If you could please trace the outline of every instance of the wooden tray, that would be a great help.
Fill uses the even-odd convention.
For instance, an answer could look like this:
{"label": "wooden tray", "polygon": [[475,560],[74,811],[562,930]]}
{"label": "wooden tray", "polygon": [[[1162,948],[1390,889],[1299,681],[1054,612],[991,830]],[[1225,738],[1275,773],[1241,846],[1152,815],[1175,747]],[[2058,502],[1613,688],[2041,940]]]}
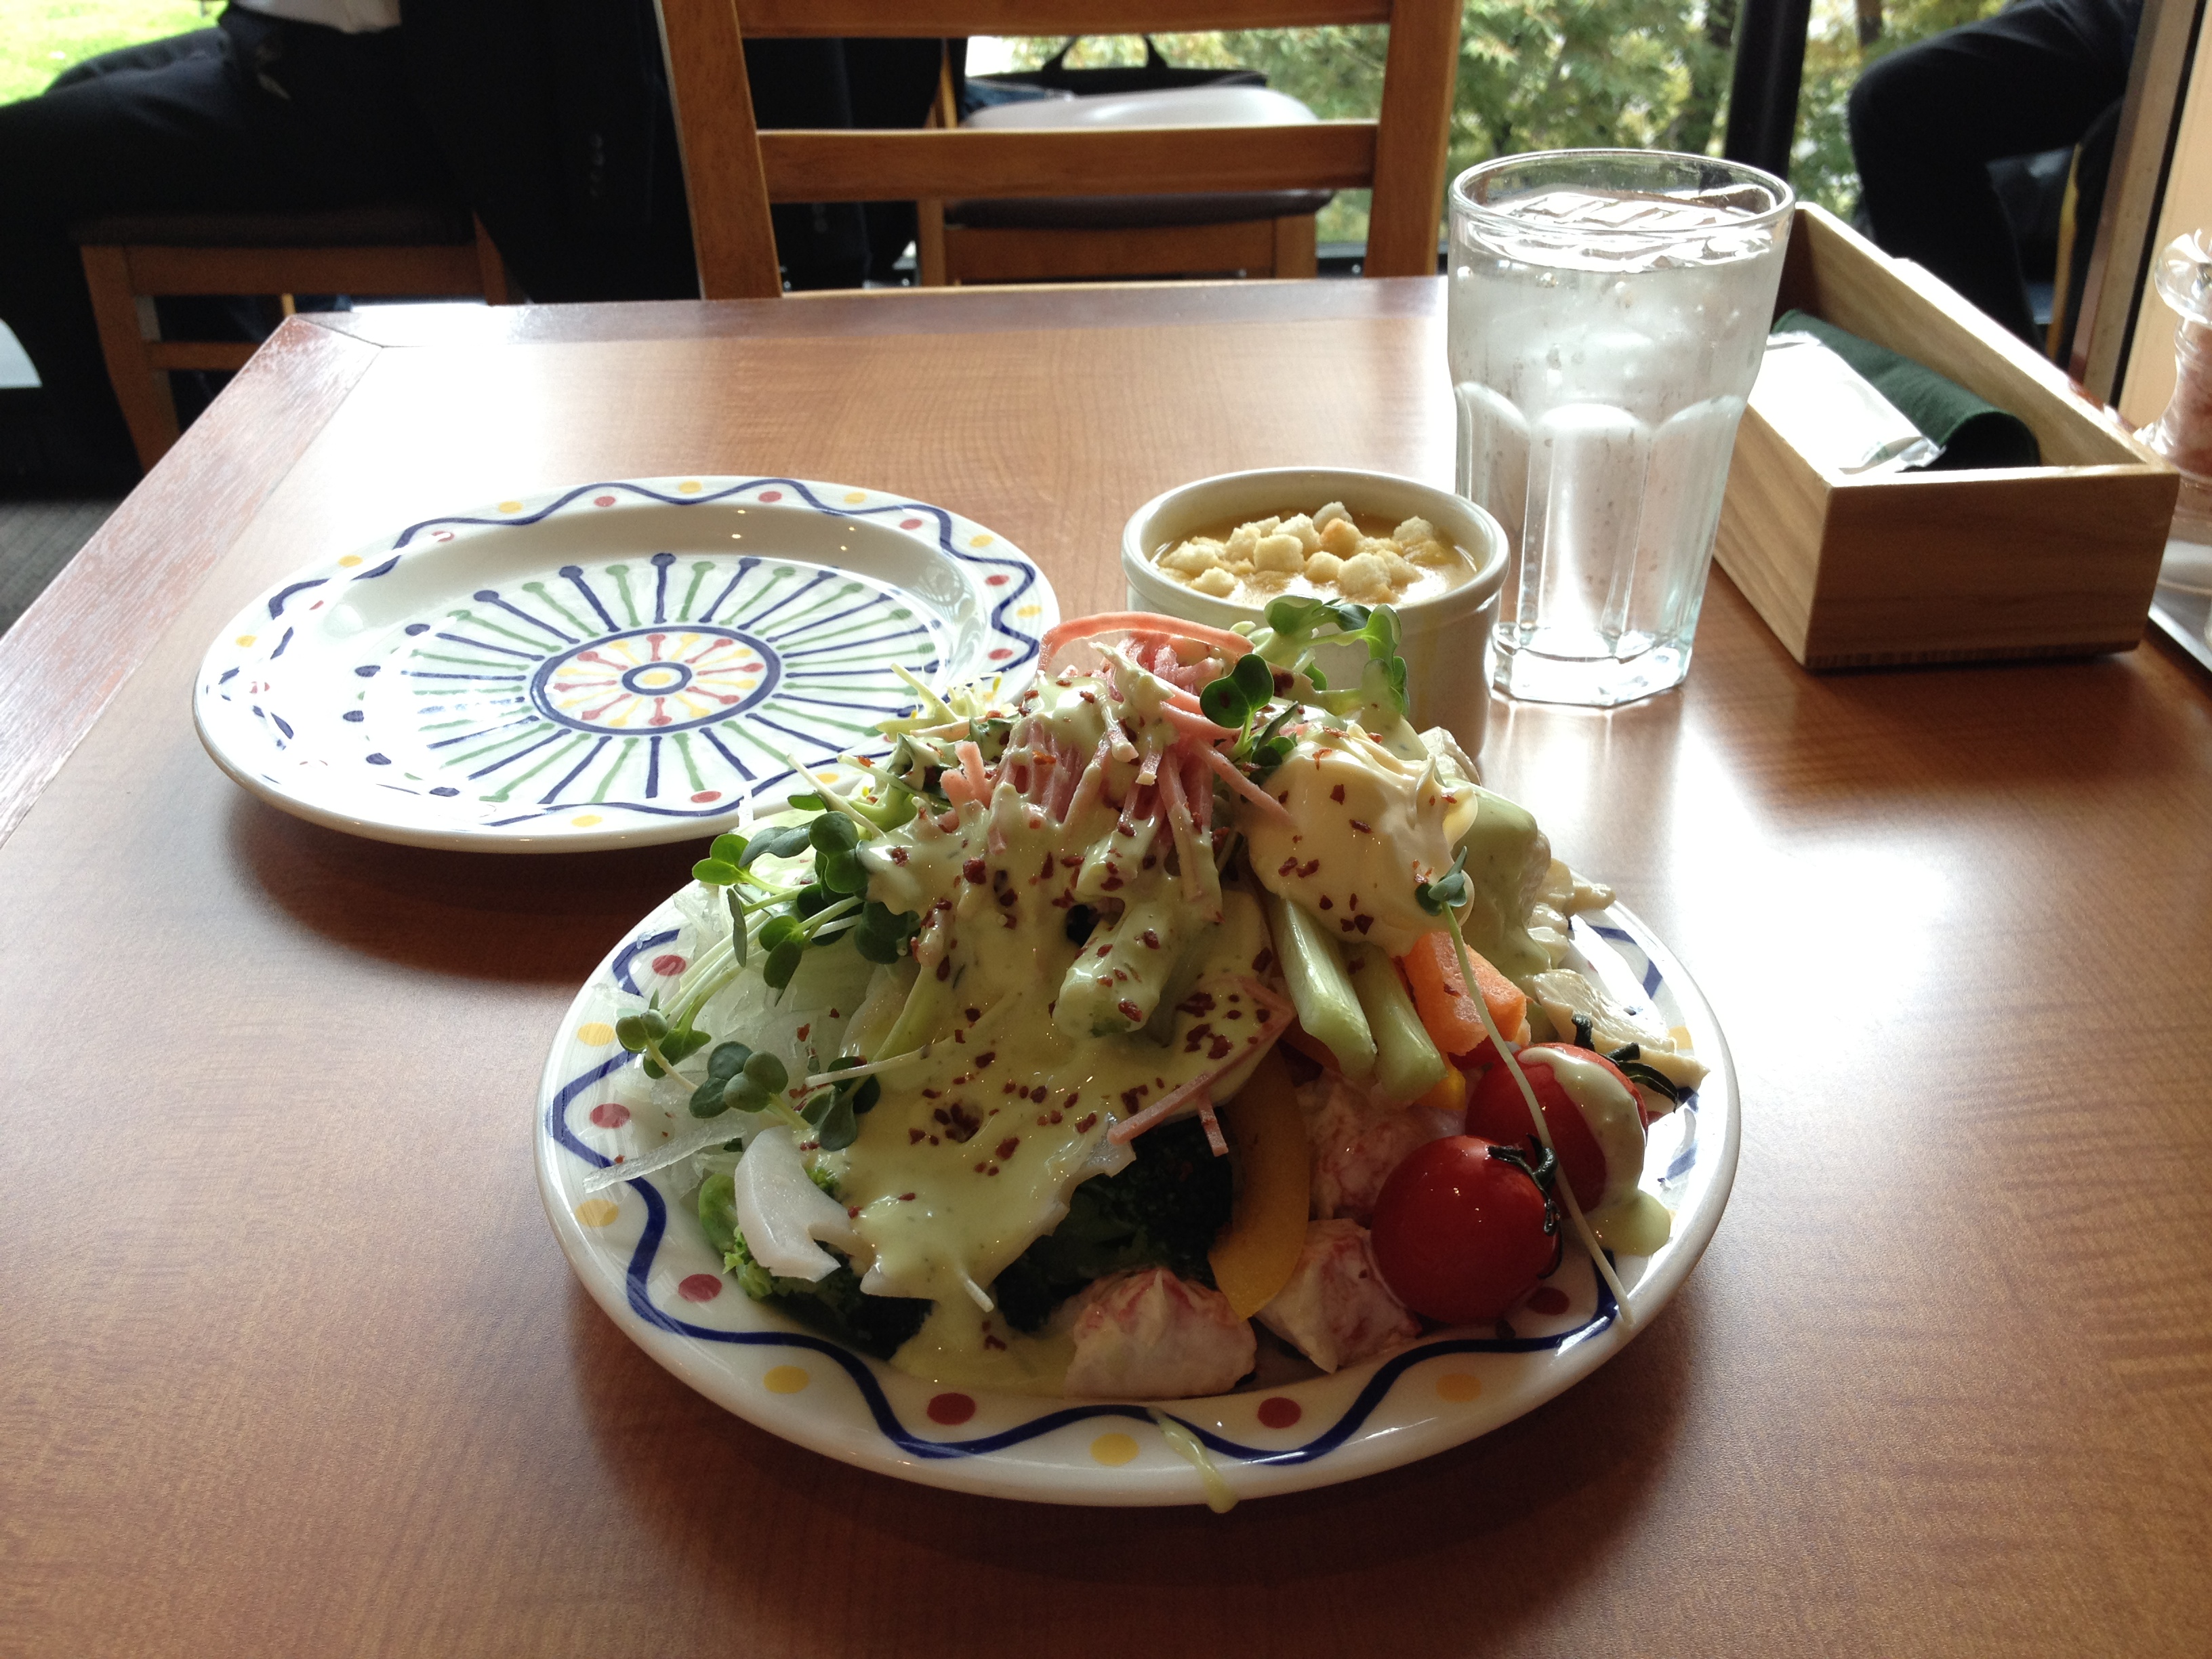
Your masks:
{"label": "wooden tray", "polygon": [[2133,648],[2143,632],[2179,482],[2174,471],[2069,386],[2062,373],[1915,264],[1892,259],[1823,209],[1801,204],[1796,214],[1776,313],[1795,307],[1919,362],[2024,420],[2039,441],[2043,467],[1848,478],[1810,462],[1752,409],[1739,426],[1715,556],[1795,658],[1809,668],[2097,653]]}

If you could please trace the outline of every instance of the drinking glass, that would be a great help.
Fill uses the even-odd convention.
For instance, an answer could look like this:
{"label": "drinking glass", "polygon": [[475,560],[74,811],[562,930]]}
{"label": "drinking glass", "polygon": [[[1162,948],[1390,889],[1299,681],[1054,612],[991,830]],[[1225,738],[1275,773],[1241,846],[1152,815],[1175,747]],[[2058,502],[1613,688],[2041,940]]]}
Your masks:
{"label": "drinking glass", "polygon": [[1609,708],[1674,686],[1686,672],[1738,421],[1758,371],[1778,284],[1794,197],[1786,183],[1753,168],[1704,157],[1655,151],[1579,150],[1505,156],[1464,172],[1452,185],[1449,354],[1458,414],[1458,493],[1490,510],[1506,527],[1510,560],[1492,644],[1491,684],[1514,698]]}

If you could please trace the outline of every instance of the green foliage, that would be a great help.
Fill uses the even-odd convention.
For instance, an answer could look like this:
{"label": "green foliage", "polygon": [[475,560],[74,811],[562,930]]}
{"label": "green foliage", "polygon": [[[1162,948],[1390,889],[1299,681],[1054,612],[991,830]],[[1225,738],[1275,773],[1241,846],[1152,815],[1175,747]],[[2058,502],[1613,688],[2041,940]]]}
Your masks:
{"label": "green foliage", "polygon": [[1155,1128],[1134,1141],[1135,1161],[1115,1176],[1093,1178],[1075,1188],[1067,1215],[1053,1232],[1037,1240],[997,1279],[993,1293],[1012,1327],[1030,1333],[1042,1328],[1058,1303],[1100,1276],[1137,1267],[1163,1265],[1183,1278],[1213,1285],[1207,1255],[1218,1231],[1228,1221],[1234,1200],[1230,1160],[1212,1157],[1200,1123],[1193,1117]]}
{"label": "green foliage", "polygon": [[[1448,176],[1493,156],[1536,149],[1591,147],[1656,148],[1717,155],[1723,139],[1740,0],[1465,0]],[[1844,101],[1863,65],[1899,46],[1996,11],[1998,0],[1863,0],[1880,32],[1863,47],[1859,6],[1851,0],[1815,0],[1791,171],[1799,194],[1848,216],[1858,197],[1845,128]],[[1372,118],[1379,109],[1388,30],[1368,25],[1155,36],[1164,55],[1176,64],[1253,68],[1325,118]],[[1322,216],[1323,241],[1364,240],[1367,193],[1343,192]],[[1071,65],[1141,63],[1141,42],[1124,37],[1084,40],[1069,57]],[[1033,68],[1060,46],[1057,40],[1020,42],[1016,60]]]}
{"label": "green foliage", "polygon": [[211,27],[221,7],[212,0],[7,0],[4,27],[0,27],[0,104],[40,94],[62,71],[103,52]]}

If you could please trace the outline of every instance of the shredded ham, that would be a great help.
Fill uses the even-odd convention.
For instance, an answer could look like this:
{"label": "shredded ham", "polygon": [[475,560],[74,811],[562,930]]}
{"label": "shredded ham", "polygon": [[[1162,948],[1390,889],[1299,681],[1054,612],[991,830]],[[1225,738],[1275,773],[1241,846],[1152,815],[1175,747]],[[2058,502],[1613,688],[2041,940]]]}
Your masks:
{"label": "shredded ham", "polygon": [[1201,751],[1205,761],[1233,787],[1260,808],[1285,823],[1293,822],[1286,808],[1249,778],[1225,756],[1218,750],[1209,747]]}

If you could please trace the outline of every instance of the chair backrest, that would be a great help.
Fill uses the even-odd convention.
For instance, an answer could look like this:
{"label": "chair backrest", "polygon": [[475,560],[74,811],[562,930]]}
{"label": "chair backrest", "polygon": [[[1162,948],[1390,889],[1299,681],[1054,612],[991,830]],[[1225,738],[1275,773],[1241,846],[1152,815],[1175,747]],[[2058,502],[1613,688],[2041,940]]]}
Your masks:
{"label": "chair backrest", "polygon": [[[1462,0],[659,0],[704,297],[769,297],[781,293],[769,203],[1173,193],[1373,187],[1365,270],[1369,276],[1431,275],[1435,271],[1449,122],[1455,77]],[[1388,23],[1389,34],[1380,118],[1283,126],[1121,128],[1109,131],[757,130],[744,70],[743,38],[1097,34],[1306,26],[1327,23]]]}

